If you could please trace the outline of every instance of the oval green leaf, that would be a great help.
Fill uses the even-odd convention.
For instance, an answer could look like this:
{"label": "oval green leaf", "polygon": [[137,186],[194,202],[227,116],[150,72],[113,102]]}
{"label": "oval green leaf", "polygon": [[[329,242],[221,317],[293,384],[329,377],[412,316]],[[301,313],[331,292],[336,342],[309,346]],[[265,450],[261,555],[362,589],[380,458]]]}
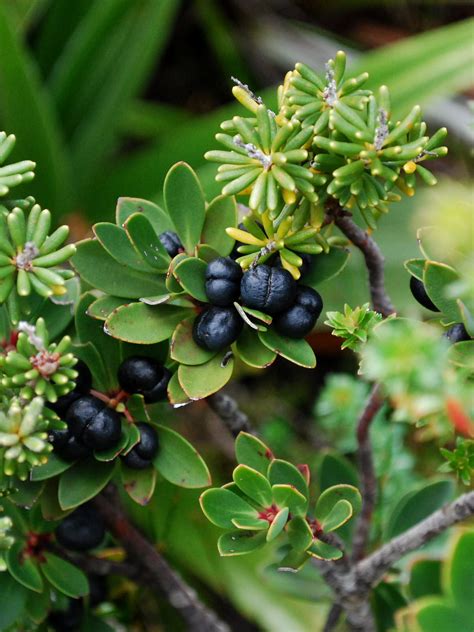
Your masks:
{"label": "oval green leaf", "polygon": [[235,242],[230,236],[228,236],[225,229],[229,227],[235,227],[237,224],[237,205],[234,197],[222,196],[217,196],[207,207],[204,225],[202,232],[201,239],[203,243],[208,244],[218,252],[222,256],[226,256],[230,254]]}
{"label": "oval green leaf", "polygon": [[150,222],[158,235],[165,231],[169,230],[174,231],[175,229],[171,219],[164,210],[157,205],[150,201],[138,198],[119,197],[116,208],[116,222],[118,226],[123,226],[128,218],[132,215],[138,213],[142,213]]}
{"label": "oval green leaf", "polygon": [[246,519],[258,519],[258,512],[242,498],[228,489],[218,488],[214,488],[204,492],[200,497],[201,508],[208,519],[216,526],[227,529],[233,529],[234,525],[233,520]]}
{"label": "oval green leaf", "polygon": [[264,475],[246,465],[240,464],[234,469],[233,476],[233,480],[242,492],[248,496],[258,504],[263,507],[271,507],[273,498],[272,493],[272,489],[268,481]]}
{"label": "oval green leaf", "polygon": [[269,366],[273,363],[277,356],[276,352],[270,349],[261,342],[257,332],[249,327],[244,327],[244,328],[236,343],[235,348],[240,358],[247,364],[255,368],[265,368]]}
{"label": "oval green leaf", "polygon": [[205,289],[206,273],[207,263],[195,257],[189,257],[180,262],[175,268],[173,273],[180,286],[189,294],[194,298],[207,304],[208,300]]}
{"label": "oval green leaf", "polygon": [[122,306],[113,312],[107,319],[104,327],[109,335],[124,341],[139,344],[154,344],[170,338],[178,323],[189,315],[189,310],[185,308],[164,304],[152,307],[138,302]]}
{"label": "oval green leaf", "polygon": [[268,470],[268,478],[272,487],[275,485],[289,485],[295,487],[298,492],[307,498],[309,493],[307,483],[301,472],[292,464],[286,461],[278,459],[274,459],[271,463]]}
{"label": "oval green leaf", "polygon": [[156,471],[153,466],[140,470],[129,468],[123,462],[121,465],[121,477],[124,488],[128,495],[137,503],[144,506],[150,501],[153,495],[156,483]]}
{"label": "oval green leaf", "polygon": [[152,225],[147,217],[140,213],[136,213],[129,217],[125,225],[125,231],[136,250],[140,253],[141,259],[146,262],[147,266],[161,272],[166,272],[169,266],[171,259],[161,242]]}
{"label": "oval green leaf", "polygon": [[283,530],[287,522],[289,511],[289,507],[283,507],[277,514],[268,529],[266,539],[269,542],[273,541]]}
{"label": "oval green leaf", "polygon": [[321,493],[316,504],[315,513],[318,520],[322,522],[328,517],[336,504],[341,500],[346,500],[351,504],[354,515],[360,511],[361,503],[361,497],[358,489],[351,485],[342,484],[330,487]]}
{"label": "oval green leaf", "polygon": [[89,458],[85,460],[77,463],[72,467],[61,475],[58,492],[58,498],[61,508],[65,510],[74,508],[86,502],[96,496],[107,484],[110,480],[113,474],[115,464],[112,462],[101,462],[97,461],[93,458]]}
{"label": "oval green leaf", "polygon": [[211,478],[209,470],[204,460],[197,451],[186,439],[176,432],[159,424],[156,428],[158,432],[159,442],[159,451],[153,462],[155,467],[165,479],[181,487],[192,488],[200,488],[205,487],[211,484]]}
{"label": "oval green leaf", "polygon": [[240,432],[235,441],[235,449],[236,459],[238,463],[246,465],[256,470],[262,474],[266,475],[270,463],[274,458],[273,454],[269,448],[258,438],[248,433]]}
{"label": "oval green leaf", "polygon": [[353,513],[352,505],[346,500],[342,499],[337,502],[329,513],[321,523],[324,532],[331,532],[341,527],[352,517]]}
{"label": "oval green leaf", "polygon": [[221,389],[230,379],[232,375],[234,363],[233,358],[226,358],[226,353],[220,353],[204,364],[196,366],[180,365],[178,371],[178,379],[184,391],[191,400],[198,400],[206,397]]}
{"label": "oval green leaf", "polygon": [[316,365],[316,357],[310,345],[303,339],[294,339],[281,336],[270,328],[266,331],[259,331],[258,334],[261,341],[267,348],[271,350],[294,363],[306,368],[314,368]]}
{"label": "oval green leaf", "polygon": [[202,348],[195,343],[193,337],[193,326],[195,317],[185,320],[178,324],[173,334],[170,345],[170,357],[174,360],[182,364],[193,365],[191,366],[203,364],[215,356],[217,352],[210,351]]}
{"label": "oval green leaf", "polygon": [[248,554],[262,547],[265,543],[265,532],[260,532],[252,531],[246,532],[239,530],[223,534],[218,541],[218,550],[220,555],[224,557],[231,556],[236,556]]}
{"label": "oval green leaf", "polygon": [[67,561],[51,553],[44,553],[46,561],[41,565],[41,569],[44,575],[54,588],[71,598],[79,598],[85,596],[89,593],[89,584],[86,576],[79,568]]}
{"label": "oval green leaf", "polygon": [[38,568],[38,564],[30,557],[23,558],[23,543],[17,540],[6,553],[5,559],[8,570],[15,580],[27,588],[35,592],[41,593],[43,590],[44,583]]}
{"label": "oval green leaf", "polygon": [[134,247],[130,241],[124,229],[111,223],[105,222],[101,222],[94,225],[93,229],[94,233],[101,244],[111,257],[113,257],[118,263],[134,270],[146,273],[153,273],[153,268],[148,264]]}

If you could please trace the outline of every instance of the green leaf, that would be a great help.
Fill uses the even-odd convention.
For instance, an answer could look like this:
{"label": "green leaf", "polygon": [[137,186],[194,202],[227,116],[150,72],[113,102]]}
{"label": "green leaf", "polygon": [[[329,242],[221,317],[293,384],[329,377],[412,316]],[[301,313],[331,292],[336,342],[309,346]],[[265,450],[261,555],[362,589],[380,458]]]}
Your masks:
{"label": "green leaf", "polygon": [[63,140],[60,136],[59,128],[52,105],[41,83],[42,81],[33,57],[30,56],[26,47],[22,45],[21,34],[16,32],[10,16],[10,3],[0,3],[0,58],[2,62],[0,66],[0,111],[3,128],[13,130],[18,138],[15,151],[15,155],[36,161],[40,165],[43,176],[29,186],[29,192],[40,199],[42,203],[55,209],[64,209],[73,196],[69,156],[66,155]]}
{"label": "green leaf", "polygon": [[173,273],[176,279],[183,289],[194,298],[207,304],[208,300],[205,289],[206,273],[207,263],[195,257],[189,257],[180,262],[175,268]]}
{"label": "green leaf", "polygon": [[470,340],[468,341],[462,341],[451,346],[449,350],[449,360],[455,365],[469,370],[474,372],[474,340]]}
{"label": "green leaf", "polygon": [[407,271],[413,276],[419,280],[423,282],[423,277],[426,260],[422,258],[416,258],[405,261],[404,266]]}
{"label": "green leaf", "polygon": [[153,496],[156,482],[156,470],[152,467],[147,468],[140,470],[129,468],[123,462],[121,465],[121,476],[123,485],[126,492],[134,501],[143,506],[147,505]]}
{"label": "green leaf", "polygon": [[127,303],[126,299],[105,295],[97,299],[92,303],[89,306],[87,310],[87,315],[93,318],[104,322],[112,312],[119,307]]}
{"label": "green leaf", "polygon": [[233,358],[227,359],[226,353],[220,353],[206,363],[196,366],[180,365],[178,371],[178,379],[184,391],[191,400],[198,400],[204,398],[221,389],[230,379],[232,375],[234,363]]}
{"label": "green leaf", "polygon": [[[121,436],[119,440],[115,445],[108,449],[99,451],[94,451],[94,457],[99,461],[106,462],[113,461],[125,448],[128,445],[130,436],[129,435],[129,428],[131,426],[122,416],[122,429]],[[128,407],[128,401],[127,403],[127,409]]]}
{"label": "green leaf", "polygon": [[427,597],[416,604],[416,620],[420,628],[421,632],[472,632],[472,616],[461,611],[444,599],[435,597]]}
{"label": "green leaf", "polygon": [[306,368],[314,368],[316,365],[316,357],[310,345],[303,339],[294,339],[281,336],[271,329],[265,331],[259,331],[258,335],[261,341],[265,346],[281,356],[297,364]]}
{"label": "green leaf", "polygon": [[292,547],[298,551],[306,551],[312,544],[314,537],[311,529],[306,519],[302,517],[293,517],[289,523],[287,529],[289,541]]}
{"label": "green leaf", "polygon": [[270,463],[274,458],[270,449],[258,438],[246,432],[240,432],[235,441],[235,447],[236,459],[239,464],[243,464],[248,466],[262,474],[266,475]]}
{"label": "green leaf", "polygon": [[472,614],[472,608],[474,601],[474,587],[472,562],[474,558],[474,531],[469,531],[461,532],[453,546],[453,552],[445,563],[445,569],[444,582],[446,589],[453,597],[457,607],[461,611]]}
{"label": "green leaf", "polygon": [[59,505],[58,496],[59,478],[54,478],[47,481],[40,499],[41,512],[44,519],[48,521],[59,520],[65,517],[71,510],[64,511]]}
{"label": "green leaf", "polygon": [[135,424],[129,424],[127,433],[128,435],[128,441],[126,446],[123,450],[122,454],[125,455],[129,453],[133,448],[133,447],[139,443],[141,437],[140,432],[138,428]]}
{"label": "green leaf", "polygon": [[[93,378],[93,383],[94,387],[103,392],[107,391],[109,389],[110,379],[110,373],[106,368],[103,360],[96,347],[90,342],[83,344],[72,344],[72,351],[77,358],[82,360],[90,368]],[[76,317],[78,316],[79,312],[76,312]]]}
{"label": "green leaf", "polygon": [[267,531],[266,540],[269,542],[273,541],[283,530],[287,522],[289,513],[289,507],[284,507],[276,515]]}
{"label": "green leaf", "polygon": [[264,475],[246,465],[240,464],[234,470],[233,475],[233,479],[236,484],[242,491],[259,505],[263,507],[271,507],[273,498],[272,493],[272,489],[268,481]]}
{"label": "green leaf", "polygon": [[222,255],[206,243],[202,243],[197,245],[196,250],[196,256],[208,263]]}
{"label": "green leaf", "polygon": [[170,357],[174,360],[182,364],[193,365],[198,365],[203,364],[215,356],[217,352],[210,351],[202,348],[195,343],[193,337],[193,326],[195,317],[185,320],[178,324],[172,336],[170,347]]}
{"label": "green leaf", "polygon": [[317,479],[319,482],[321,492],[334,485],[342,483],[357,486],[359,481],[357,473],[354,467],[350,461],[336,452],[327,452],[323,457],[319,466],[318,475]]}
{"label": "green leaf", "polygon": [[150,221],[143,213],[136,213],[129,217],[125,225],[125,230],[130,240],[140,255],[141,260],[146,262],[148,270],[150,267],[161,272],[167,272],[171,259],[161,242]]}
{"label": "green leaf", "polygon": [[232,530],[235,526],[233,520],[258,518],[258,512],[249,504],[239,496],[228,489],[218,488],[214,488],[205,491],[200,497],[200,501],[201,507],[208,520],[219,527]]}
{"label": "green leaf", "polygon": [[[244,517],[240,516],[242,517],[232,519],[233,526],[243,530],[268,530],[269,524],[267,520],[257,517]],[[246,500],[245,496],[243,499]]]}
{"label": "green leaf", "polygon": [[120,307],[108,317],[105,325],[108,333],[115,338],[128,342],[139,344],[154,344],[170,338],[178,323],[189,315],[189,309],[164,304],[152,307],[142,303],[132,303]]}
{"label": "green leaf", "polygon": [[305,551],[298,551],[294,549],[290,549],[280,562],[278,565],[278,570],[281,572],[292,572],[298,571],[309,561],[310,557]]}
{"label": "green leaf", "polygon": [[416,524],[435,511],[452,498],[454,487],[452,480],[440,480],[426,485],[420,489],[406,493],[394,507],[387,521],[385,536],[387,540],[397,536]]}
{"label": "green leaf", "polygon": [[204,195],[196,175],[188,164],[182,162],[176,164],[169,170],[164,183],[164,198],[168,213],[187,252],[191,254],[199,241],[205,218],[205,204]]}
{"label": "green leaf", "polygon": [[170,403],[176,407],[179,407],[191,403],[191,401],[180,385],[177,371],[172,376],[168,384],[167,392]]}
{"label": "green leaf", "polygon": [[166,292],[164,281],[155,274],[147,274],[133,270],[119,263],[105,251],[99,242],[93,239],[88,239],[77,244],[77,251],[71,260],[74,267],[84,281],[104,292],[118,297],[131,298],[138,298],[155,294],[161,294]]}
{"label": "green leaf", "polygon": [[321,493],[316,504],[315,513],[318,520],[322,522],[327,518],[332,511],[335,505],[341,500],[346,500],[351,504],[354,514],[356,514],[360,511],[361,503],[361,497],[358,489],[350,485],[342,484],[332,486]]}
{"label": "green leaf", "polygon": [[153,462],[156,468],[164,478],[172,483],[181,487],[192,488],[200,488],[205,487],[211,484],[211,477],[207,466],[203,459],[192,445],[178,433],[166,427],[160,425],[156,426],[158,433],[160,447],[158,453]]}
{"label": "green leaf", "polygon": [[146,262],[137,249],[134,248],[124,229],[109,222],[101,222],[94,225],[93,229],[96,237],[100,243],[110,256],[114,258],[118,263],[134,270],[145,273],[153,273],[153,268]]}
{"label": "green leaf", "polygon": [[203,243],[208,244],[218,252],[220,256],[225,256],[229,255],[235,242],[224,230],[228,227],[235,227],[237,224],[237,206],[234,197],[218,196],[211,202],[207,208],[201,239]]}
{"label": "green leaf", "polygon": [[464,324],[467,331],[471,338],[474,338],[474,316],[471,311],[459,298],[457,302],[462,319],[463,324]]}
{"label": "green leaf", "polygon": [[279,507],[288,507],[292,516],[302,516],[306,515],[308,504],[307,498],[293,486],[288,484],[278,484],[271,487],[275,504]]}
{"label": "green leaf", "polygon": [[44,486],[44,482],[33,482],[30,480],[25,481],[15,481],[15,491],[9,495],[9,500],[17,506],[29,509],[35,504],[43,492]]}
{"label": "green leaf", "polygon": [[[29,593],[26,605],[26,612],[28,617],[37,625],[41,624],[46,618],[51,608],[51,600],[49,591],[46,591],[41,594],[29,592]],[[0,630],[2,628],[0,622]]]}
{"label": "green leaf", "polygon": [[240,530],[222,534],[218,541],[218,550],[220,555],[224,557],[231,556],[236,556],[248,554],[262,547],[265,543],[265,532],[260,532],[252,531],[246,532]]}
{"label": "green leaf", "polygon": [[121,197],[117,200],[116,213],[116,224],[123,227],[129,217],[139,213],[148,219],[157,235],[169,230],[175,232],[175,227],[167,213],[157,205],[147,200],[137,198]]}
{"label": "green leaf", "polygon": [[56,589],[71,598],[79,598],[85,596],[89,593],[89,584],[86,576],[80,569],[69,562],[51,553],[46,552],[44,555],[46,560],[41,566],[41,570],[46,578],[52,585]]}
{"label": "green leaf", "polygon": [[353,509],[351,504],[346,500],[339,500],[321,523],[324,532],[331,532],[343,526],[353,515]]}
{"label": "green leaf", "polygon": [[412,598],[417,599],[424,596],[441,594],[442,590],[441,583],[441,561],[434,559],[421,559],[415,561],[411,568],[410,573],[409,591]]}
{"label": "green leaf", "polygon": [[18,585],[14,578],[5,572],[0,572],[0,593],[2,596],[2,607],[0,610],[0,630],[8,630],[23,614],[28,594],[22,585]]}
{"label": "green leaf", "polygon": [[261,342],[258,333],[249,327],[245,327],[236,342],[235,348],[240,358],[248,365],[257,368],[265,368],[269,366],[273,363],[277,356],[276,352],[270,349]]}
{"label": "green leaf", "polygon": [[89,458],[75,464],[68,470],[61,475],[58,492],[58,498],[61,508],[65,510],[74,508],[86,502],[96,496],[107,484],[110,480],[113,474],[115,464],[112,462],[101,462],[97,461],[93,458]]}
{"label": "green leaf", "polygon": [[271,463],[268,470],[268,478],[272,487],[275,485],[291,485],[306,498],[308,497],[308,486],[306,480],[298,469],[292,464],[286,461],[278,459],[274,459]]}
{"label": "green leaf", "polygon": [[32,468],[30,475],[30,479],[33,481],[42,481],[51,478],[60,474],[71,467],[72,463],[61,459],[56,453],[52,452],[48,457],[48,461],[43,465]]}
{"label": "green leaf", "polygon": [[325,543],[319,540],[315,539],[311,545],[307,550],[308,553],[315,558],[330,561],[339,559],[343,556],[343,552],[335,547],[331,545]]}
{"label": "green leaf", "polygon": [[327,254],[322,253],[314,257],[310,269],[304,277],[304,284],[317,289],[322,282],[331,279],[342,271],[348,263],[350,252],[346,249],[333,247]]}
{"label": "green leaf", "polygon": [[8,570],[13,577],[21,584],[32,591],[40,593],[43,591],[44,583],[38,568],[37,562],[30,557],[23,557],[23,542],[16,541],[6,553],[5,559]]}
{"label": "green leaf", "polygon": [[459,275],[455,270],[446,264],[430,261],[426,261],[423,280],[427,294],[433,302],[445,315],[448,318],[454,322],[459,322],[461,316],[458,305],[455,298],[448,298],[446,290],[449,284],[459,280]]}

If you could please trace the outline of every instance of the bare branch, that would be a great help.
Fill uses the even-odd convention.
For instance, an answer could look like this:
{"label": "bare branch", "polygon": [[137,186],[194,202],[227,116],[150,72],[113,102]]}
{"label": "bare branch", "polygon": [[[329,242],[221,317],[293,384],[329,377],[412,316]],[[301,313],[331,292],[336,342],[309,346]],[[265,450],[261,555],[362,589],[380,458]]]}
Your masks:
{"label": "bare branch", "polygon": [[221,392],[217,392],[206,399],[212,410],[218,415],[224,424],[235,438],[241,431],[256,434],[251,425],[247,415],[240,410],[236,401],[228,395]]}
{"label": "bare branch", "polygon": [[334,220],[336,224],[344,234],[356,247],[360,249],[364,257],[369,276],[369,285],[372,303],[374,309],[385,317],[391,314],[395,311],[390,299],[385,289],[384,270],[384,258],[378,246],[368,233],[355,224],[351,217],[344,212],[336,212],[334,215]]}
{"label": "bare branch", "polygon": [[324,626],[322,632],[331,632],[338,623],[342,613],[343,609],[341,605],[335,602],[331,608]]}
{"label": "bare branch", "polygon": [[217,615],[205,606],[200,600],[195,591],[188,586],[178,574],[158,552],[155,548],[129,521],[118,500],[118,495],[112,486],[94,499],[94,503],[111,533],[120,541],[130,559],[134,560],[141,568],[143,577],[147,579],[149,586],[163,594],[174,608],[180,613],[187,625],[189,630],[193,632],[230,632],[228,625],[218,619]]}
{"label": "bare branch", "polygon": [[461,496],[452,503],[445,506],[413,527],[383,546],[371,555],[358,563],[355,568],[356,581],[363,589],[367,590],[383,577],[385,573],[391,566],[405,555],[425,544],[449,527],[474,515],[474,492],[470,492]]}
{"label": "bare branch", "polygon": [[377,495],[377,481],[374,469],[370,431],[370,425],[383,404],[383,399],[380,395],[380,385],[374,385],[365,407],[359,419],[357,429],[359,471],[361,476],[362,509],[357,521],[353,542],[352,559],[356,561],[363,557],[369,539],[371,522]]}

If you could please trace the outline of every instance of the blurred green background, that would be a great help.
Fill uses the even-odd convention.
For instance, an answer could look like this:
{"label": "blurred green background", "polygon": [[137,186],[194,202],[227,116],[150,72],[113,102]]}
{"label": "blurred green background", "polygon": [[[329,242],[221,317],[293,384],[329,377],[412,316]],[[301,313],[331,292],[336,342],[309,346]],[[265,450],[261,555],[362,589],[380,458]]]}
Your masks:
{"label": "blurred green background", "polygon": [[[449,131],[449,158],[433,163],[444,201],[449,199],[452,181],[467,181],[472,173],[473,130],[468,99],[474,95],[472,2],[432,0],[201,0],[0,0],[0,128],[17,135],[14,159],[32,159],[38,163],[36,180],[23,190],[70,224],[74,240],[85,236],[93,222],[112,219],[117,197],[124,195],[159,200],[164,174],[175,161],[186,160],[198,171],[210,200],[217,192],[213,165],[204,164],[203,152],[216,146],[214,138],[220,122],[240,109],[231,100],[231,75],[239,78],[272,105],[275,101],[275,88],[297,60],[319,69],[341,47],[348,53],[350,66],[369,71],[371,87],[385,83],[390,87],[396,114],[401,115],[416,103],[421,103],[431,132],[445,124]],[[267,567],[270,558],[218,559],[213,527],[201,520],[195,494],[162,485],[149,510],[134,509],[136,517],[208,599],[241,631],[261,629],[290,632],[319,630],[326,612],[325,590],[315,575],[282,577]],[[262,423],[261,429],[283,457],[310,459],[318,440],[309,427],[314,399],[325,374],[355,365],[349,352],[340,354],[337,341],[323,332],[316,336],[319,366],[316,376],[301,380],[302,372],[280,363],[260,380],[248,375],[233,388],[243,402]],[[423,194],[395,205],[389,216],[382,218],[376,237],[386,255],[388,288],[399,310],[414,313],[402,260],[417,255],[416,214],[437,202],[437,196]],[[361,304],[367,300],[365,272],[357,252],[343,273],[321,289],[327,309],[341,309],[344,302]],[[224,478],[230,471],[232,446],[211,419],[196,427],[205,410],[197,405],[194,413],[183,415],[182,425],[200,450],[212,438],[218,449],[213,457],[213,470]],[[178,622],[163,603],[157,616],[155,604],[143,609],[137,630],[180,630]]]}

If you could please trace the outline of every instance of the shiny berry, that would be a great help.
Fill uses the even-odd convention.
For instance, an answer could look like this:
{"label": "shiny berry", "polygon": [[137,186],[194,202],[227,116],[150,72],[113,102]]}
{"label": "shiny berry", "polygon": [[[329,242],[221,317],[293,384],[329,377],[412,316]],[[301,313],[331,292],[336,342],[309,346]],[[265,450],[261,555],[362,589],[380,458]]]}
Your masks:
{"label": "shiny berry", "polygon": [[290,308],[274,317],[273,321],[273,325],[280,334],[293,338],[302,338],[308,334],[313,328],[323,308],[323,302],[321,297],[318,292],[311,288],[306,286],[298,286],[294,303]]}
{"label": "shiny berry", "polygon": [[170,257],[172,258],[184,250],[183,246],[178,236],[175,232],[171,231],[165,231],[159,235],[159,239],[165,249]]}
{"label": "shiny berry", "polygon": [[101,517],[91,506],[81,506],[66,517],[57,528],[55,532],[57,541],[63,546],[68,549],[76,551],[86,551],[98,547],[104,539],[105,533],[105,527]]}
{"label": "shiny berry", "polygon": [[84,458],[90,454],[91,450],[84,445],[81,440],[72,435],[69,429],[63,430],[50,430],[49,439],[53,446],[54,452],[63,459],[67,461],[75,461]]}
{"label": "shiny berry", "polygon": [[240,283],[242,275],[242,270],[240,266],[229,257],[219,257],[208,264],[206,270],[206,281],[205,286],[206,294],[210,303],[219,306],[230,306],[233,302],[237,300],[240,294]]}
{"label": "shiny berry", "polygon": [[158,436],[154,428],[148,424],[140,422],[137,426],[140,432],[140,442],[134,446],[131,451],[122,457],[124,464],[133,469],[144,469],[151,466],[153,458],[156,456],[159,446]]}
{"label": "shiny berry", "polygon": [[212,351],[217,351],[225,348],[235,341],[241,332],[243,325],[243,321],[236,310],[231,307],[218,307],[212,306],[202,311],[194,322],[193,333],[194,342],[203,348]]}
{"label": "shiny berry", "polygon": [[241,283],[241,297],[243,305],[259,310],[269,314],[275,314],[283,311],[289,307],[293,303],[296,292],[296,284],[289,272],[283,269],[262,264],[244,273]]}
{"label": "shiny berry", "polygon": [[414,297],[422,306],[431,311],[438,312],[440,311],[430,298],[427,293],[424,285],[422,281],[413,276],[412,276],[410,280],[410,289]]}
{"label": "shiny berry", "polygon": [[120,366],[118,372],[118,380],[122,389],[128,393],[135,393],[143,395],[147,403],[153,403],[166,398],[167,386],[171,375],[169,371],[154,359],[146,356],[133,356],[124,360]]}
{"label": "shiny berry", "polygon": [[70,406],[65,416],[65,420],[71,433],[87,447],[91,449],[104,450],[113,447],[118,441],[121,435],[121,424],[120,415],[113,409],[106,407],[105,403],[98,399],[89,395],[81,397]]}
{"label": "shiny berry", "polygon": [[463,323],[457,323],[452,326],[444,333],[444,337],[447,338],[450,343],[453,344],[460,342],[472,340]]}

